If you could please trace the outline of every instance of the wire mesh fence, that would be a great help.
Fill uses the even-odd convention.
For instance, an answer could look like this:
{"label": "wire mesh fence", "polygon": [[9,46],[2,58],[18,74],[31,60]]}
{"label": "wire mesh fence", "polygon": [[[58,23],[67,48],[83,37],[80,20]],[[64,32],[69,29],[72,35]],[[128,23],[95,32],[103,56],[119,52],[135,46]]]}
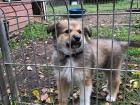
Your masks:
{"label": "wire mesh fence", "polygon": [[[0,101],[3,105],[16,104],[26,105],[39,104],[47,104],[55,105],[59,103],[62,105],[75,105],[80,103],[80,105],[102,105],[106,104],[115,105],[140,105],[140,50],[139,46],[140,39],[140,0],[98,0],[92,1],[84,0],[72,1],[62,0],[58,7],[56,0],[36,1],[38,0],[30,1],[27,0],[23,1],[0,2],[0,50],[1,48],[0,57]],[[112,89],[116,82],[112,82],[117,78],[118,80],[120,76],[121,81],[116,101],[110,95],[106,102],[106,96],[113,91]],[[127,43],[131,46],[131,42],[135,42],[134,47],[129,47],[123,52],[120,47],[121,43]],[[83,11],[78,15],[77,13],[71,14],[69,11],[77,8]],[[104,85],[107,83],[105,74],[101,71],[106,71],[109,79],[108,84],[109,91],[105,90],[108,86]],[[79,46],[81,46],[79,52],[73,53],[72,51]],[[64,43],[64,38],[66,41],[66,34],[64,37],[60,37],[63,33],[67,34],[68,40]],[[72,28],[72,23],[73,19],[76,23],[77,27]],[[78,81],[86,81],[81,90],[81,82]],[[86,84],[92,84],[89,82],[93,82],[91,87],[87,88]],[[79,42],[72,42],[71,36],[72,37]],[[63,95],[64,92],[69,93],[69,97]],[[62,27],[58,27],[62,21],[63,25],[63,31]],[[73,35],[80,35],[81,40]],[[47,31],[50,30],[50,25],[52,34]],[[69,87],[71,91],[65,90]],[[116,59],[123,59],[120,62]],[[76,73],[77,70],[80,70],[80,73]],[[109,55],[105,58],[104,58],[105,54]],[[90,95],[90,101],[87,99]],[[61,56],[64,56],[61,61]],[[94,74],[94,77],[89,75]],[[103,65],[99,62],[105,63]],[[52,28],[54,25],[54,31]],[[120,42],[116,42],[117,39]],[[58,56],[55,58],[55,54]],[[115,64],[119,66],[115,67]],[[120,64],[121,64],[121,68],[119,68]],[[90,80],[89,77],[93,77]],[[108,102],[110,101],[115,101],[115,102]],[[59,54],[63,51],[60,56]],[[80,29],[76,28],[80,27]]]}

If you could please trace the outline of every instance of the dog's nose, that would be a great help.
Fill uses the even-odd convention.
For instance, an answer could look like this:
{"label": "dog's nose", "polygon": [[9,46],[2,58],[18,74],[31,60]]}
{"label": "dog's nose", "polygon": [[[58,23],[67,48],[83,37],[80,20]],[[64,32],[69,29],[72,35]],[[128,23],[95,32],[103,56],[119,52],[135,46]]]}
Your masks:
{"label": "dog's nose", "polygon": [[81,37],[78,35],[73,35],[73,39],[76,41],[80,41]]}

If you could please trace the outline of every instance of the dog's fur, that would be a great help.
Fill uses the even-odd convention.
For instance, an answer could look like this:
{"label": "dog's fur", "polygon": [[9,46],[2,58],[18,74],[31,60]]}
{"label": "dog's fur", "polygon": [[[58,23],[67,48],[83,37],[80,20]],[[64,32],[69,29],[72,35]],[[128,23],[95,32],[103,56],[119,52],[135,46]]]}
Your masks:
{"label": "dog's fur", "polygon": [[[55,50],[52,57],[55,67],[54,67],[57,80],[57,84],[59,92],[58,94],[59,98],[59,104],[62,105],[67,105],[67,101],[69,96],[72,83],[74,83],[79,84],[80,88],[80,105],[90,105],[90,97],[92,90],[92,80],[94,72],[92,71],[95,71],[88,68],[94,68],[99,67],[97,68],[113,69],[117,69],[114,71],[105,71],[106,76],[108,81],[107,87],[108,93],[106,100],[111,102],[116,100],[117,94],[119,92],[120,78],[120,72],[119,70],[121,66],[122,61],[122,57],[121,57],[123,49],[128,46],[128,44],[124,42],[118,42],[114,40],[113,43],[113,50],[112,47],[112,40],[103,39],[99,39],[97,45],[97,39],[89,40],[87,42],[88,37],[91,36],[91,32],[86,27],[82,27],[82,26],[81,22],[77,21],[71,20],[69,22],[66,20],[62,20],[48,27],[48,32],[52,32],[53,37],[55,44],[54,43],[55,49]],[[80,37],[80,39],[76,40],[75,37],[76,36]]]}

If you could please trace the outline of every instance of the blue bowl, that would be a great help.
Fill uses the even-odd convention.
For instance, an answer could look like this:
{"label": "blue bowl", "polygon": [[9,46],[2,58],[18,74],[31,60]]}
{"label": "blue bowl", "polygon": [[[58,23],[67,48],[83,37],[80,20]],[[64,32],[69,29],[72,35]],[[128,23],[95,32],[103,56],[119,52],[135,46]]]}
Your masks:
{"label": "blue bowl", "polygon": [[82,13],[84,15],[86,11],[85,9],[77,8],[70,8],[69,11],[70,17],[73,18],[78,18],[82,17]]}

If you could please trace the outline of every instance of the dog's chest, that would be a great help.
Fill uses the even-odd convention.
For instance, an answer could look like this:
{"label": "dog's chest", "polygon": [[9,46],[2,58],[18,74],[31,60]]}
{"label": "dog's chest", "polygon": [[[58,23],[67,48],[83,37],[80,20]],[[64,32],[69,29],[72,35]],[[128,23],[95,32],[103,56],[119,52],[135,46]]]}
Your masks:
{"label": "dog's chest", "polygon": [[74,60],[76,59],[71,58],[67,59],[67,60],[64,66],[64,67],[61,72],[62,75],[60,75],[66,77],[68,81],[77,81],[75,82],[82,80],[83,78],[83,76],[82,69],[78,68],[81,66],[78,64],[79,63]]}
{"label": "dog's chest", "polygon": [[65,57],[60,54],[56,53],[53,54],[53,62],[55,66],[54,67],[55,74],[57,78],[64,78],[68,80],[69,81],[74,81],[78,82],[79,81],[84,80],[84,77],[90,75],[91,75],[91,70],[87,68],[95,67],[94,66],[94,62],[93,64],[94,58],[93,54],[92,56],[92,51],[93,50],[89,49],[89,47],[85,47],[84,53],[81,53],[75,56],[69,57]]}
{"label": "dog's chest", "polygon": [[83,80],[83,72],[81,68],[80,69],[79,61],[78,63],[75,59],[71,58],[68,58],[64,61],[66,62],[61,65],[61,64],[59,65],[64,66],[62,68],[56,71],[56,75],[59,79],[59,76],[61,78],[63,78],[68,79],[66,80],[70,82],[73,81],[77,82]]}

